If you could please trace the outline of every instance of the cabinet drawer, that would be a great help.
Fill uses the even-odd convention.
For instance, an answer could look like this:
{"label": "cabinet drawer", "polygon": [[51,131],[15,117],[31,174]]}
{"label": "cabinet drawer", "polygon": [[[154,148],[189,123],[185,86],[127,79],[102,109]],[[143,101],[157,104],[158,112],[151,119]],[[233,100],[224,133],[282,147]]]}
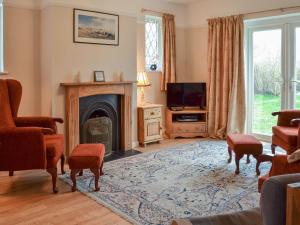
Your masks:
{"label": "cabinet drawer", "polygon": [[207,132],[207,128],[206,124],[202,123],[196,123],[198,124],[190,123],[174,123],[173,126],[173,132],[176,133],[186,132],[191,133],[205,133]]}
{"label": "cabinet drawer", "polygon": [[159,118],[161,117],[161,108],[159,107],[157,108],[149,108],[144,110],[144,119],[148,119]]}

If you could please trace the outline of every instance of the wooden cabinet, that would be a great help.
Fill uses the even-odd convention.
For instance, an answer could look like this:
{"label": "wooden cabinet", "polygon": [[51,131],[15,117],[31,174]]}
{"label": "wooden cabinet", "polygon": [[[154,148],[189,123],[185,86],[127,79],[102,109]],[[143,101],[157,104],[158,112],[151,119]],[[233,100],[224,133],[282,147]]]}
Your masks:
{"label": "wooden cabinet", "polygon": [[[173,111],[169,109],[166,109],[166,134],[167,134],[169,138],[184,137],[198,137],[196,136],[207,137],[208,135],[208,127],[207,123],[208,115],[208,111],[204,110],[196,109],[190,109],[179,111]],[[186,121],[178,119],[178,118],[183,117],[187,117],[191,115],[195,115],[198,119],[195,121],[186,122]]]}
{"label": "wooden cabinet", "polygon": [[147,144],[148,143],[155,142],[159,141],[163,139],[162,130],[162,105],[152,104],[148,104],[143,106],[138,107],[138,138],[139,144],[143,146]]}

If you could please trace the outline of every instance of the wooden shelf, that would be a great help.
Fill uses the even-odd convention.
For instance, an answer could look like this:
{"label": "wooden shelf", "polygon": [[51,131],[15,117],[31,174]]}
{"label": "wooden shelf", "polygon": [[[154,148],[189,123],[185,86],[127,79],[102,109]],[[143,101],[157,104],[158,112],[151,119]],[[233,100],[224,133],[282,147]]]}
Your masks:
{"label": "wooden shelf", "polygon": [[[207,137],[208,135],[208,123],[207,125],[208,117],[208,111],[199,109],[189,108],[191,109],[186,109],[179,111],[173,111],[169,109],[166,109],[166,134],[167,134],[169,138],[184,137],[196,137],[200,136],[203,137]],[[195,122],[191,121],[174,121],[174,115],[177,116],[182,114],[183,115],[195,114],[199,114],[200,120]]]}

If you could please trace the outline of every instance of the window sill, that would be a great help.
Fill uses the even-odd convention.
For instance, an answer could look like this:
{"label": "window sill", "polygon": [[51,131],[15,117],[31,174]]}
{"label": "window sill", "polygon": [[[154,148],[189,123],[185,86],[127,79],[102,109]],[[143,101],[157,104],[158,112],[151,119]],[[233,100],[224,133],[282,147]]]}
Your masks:
{"label": "window sill", "polygon": [[0,72],[0,76],[2,75],[6,75],[10,74],[6,71],[2,71],[4,72]]}
{"label": "window sill", "polygon": [[154,70],[156,71],[151,70],[147,70],[144,72],[149,73],[162,73],[162,70]]}

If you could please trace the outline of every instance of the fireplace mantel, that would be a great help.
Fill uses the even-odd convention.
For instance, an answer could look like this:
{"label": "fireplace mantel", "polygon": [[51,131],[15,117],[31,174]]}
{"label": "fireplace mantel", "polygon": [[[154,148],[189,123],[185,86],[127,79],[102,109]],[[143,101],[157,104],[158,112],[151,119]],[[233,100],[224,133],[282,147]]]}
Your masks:
{"label": "fireplace mantel", "polygon": [[121,148],[126,151],[132,149],[132,128],[131,130],[132,118],[131,114],[132,106],[132,90],[134,81],[125,81],[121,82],[94,82],[72,83],[60,83],[65,89],[65,101],[66,123],[66,155],[69,156],[73,149],[78,145],[80,141],[79,120],[79,99],[82,97],[105,94],[114,94],[121,95]]}

